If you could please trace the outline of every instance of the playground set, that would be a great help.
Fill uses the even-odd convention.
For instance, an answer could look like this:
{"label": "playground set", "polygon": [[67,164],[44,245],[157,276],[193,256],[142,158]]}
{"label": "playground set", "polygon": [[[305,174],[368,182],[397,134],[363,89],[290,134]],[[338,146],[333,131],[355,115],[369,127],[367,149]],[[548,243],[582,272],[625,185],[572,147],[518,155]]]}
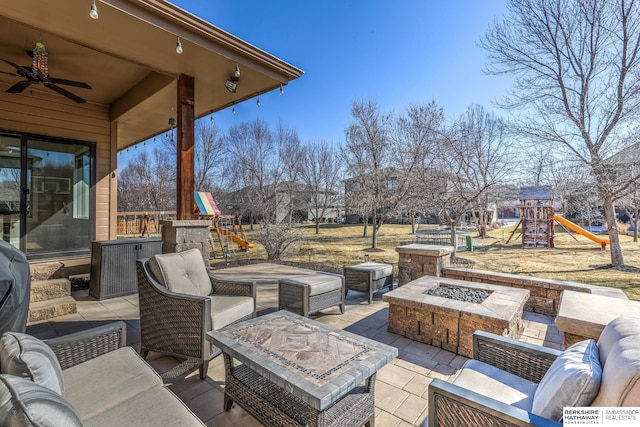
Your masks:
{"label": "playground set", "polygon": [[[240,219],[239,215],[222,215],[220,210],[217,206],[210,192],[194,192],[194,199],[195,203],[194,212],[199,218],[213,221],[209,229],[215,231],[216,239],[212,239],[212,247],[214,258],[218,252],[223,256],[233,255],[234,251],[233,248],[235,243],[240,251],[247,251],[252,248],[254,248],[254,244],[248,242],[245,235]],[[219,252],[215,246],[217,241],[219,248]]]}
{"label": "playground set", "polygon": [[608,239],[600,237],[555,213],[553,206],[553,193],[550,186],[541,186],[537,187],[521,187],[519,196],[520,204],[520,220],[505,243],[508,243],[521,225],[521,231],[522,239],[523,248],[555,248],[554,231],[556,222],[572,236],[569,230],[576,232],[599,244],[603,250],[610,243]]}

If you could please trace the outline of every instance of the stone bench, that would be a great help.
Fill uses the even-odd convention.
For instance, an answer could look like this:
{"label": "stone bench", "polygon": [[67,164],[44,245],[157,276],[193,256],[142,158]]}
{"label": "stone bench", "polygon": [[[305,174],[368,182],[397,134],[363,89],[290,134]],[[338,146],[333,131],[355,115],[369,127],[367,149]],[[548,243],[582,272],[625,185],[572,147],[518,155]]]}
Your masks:
{"label": "stone bench", "polygon": [[598,295],[619,299],[628,299],[622,290],[615,288],[604,287],[569,281],[563,281],[506,273],[455,267],[443,267],[442,276],[447,278],[492,284],[527,289],[531,294],[523,310],[551,316],[558,315],[561,293],[566,290],[574,292]]}
{"label": "stone bench", "polygon": [[640,302],[621,299],[603,295],[589,294],[567,290],[561,295],[560,307],[555,322],[558,329],[564,333],[564,344],[566,348],[575,343],[587,339],[598,339],[602,331],[607,324],[618,316],[640,317]]}

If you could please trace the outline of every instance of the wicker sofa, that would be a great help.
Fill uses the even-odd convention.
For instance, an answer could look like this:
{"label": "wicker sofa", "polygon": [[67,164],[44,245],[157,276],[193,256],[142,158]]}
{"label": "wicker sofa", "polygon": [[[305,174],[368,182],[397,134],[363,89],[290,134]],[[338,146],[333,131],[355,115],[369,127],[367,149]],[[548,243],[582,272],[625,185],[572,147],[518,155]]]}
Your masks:
{"label": "wicker sofa", "polygon": [[161,425],[200,426],[204,425],[164,384],[159,375],[130,347],[125,347],[126,327],[123,321],[42,342],[28,334],[9,332],[3,334],[0,343],[0,357],[2,372],[0,376],[0,425],[23,426],[69,427],[80,426],[157,426]]}
{"label": "wicker sofa", "polygon": [[617,317],[606,326],[598,340],[586,340],[575,344],[563,352],[479,331],[474,334],[473,358],[468,361],[451,383],[436,379],[430,383],[428,392],[429,426],[562,426],[563,408],[580,407],[640,407],[640,317]]}

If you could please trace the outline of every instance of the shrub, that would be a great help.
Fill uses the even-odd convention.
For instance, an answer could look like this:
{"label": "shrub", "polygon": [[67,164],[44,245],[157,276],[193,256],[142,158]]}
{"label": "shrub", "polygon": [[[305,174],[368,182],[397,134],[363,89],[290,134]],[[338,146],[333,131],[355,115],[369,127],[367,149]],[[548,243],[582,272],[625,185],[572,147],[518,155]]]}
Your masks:
{"label": "shrub", "polygon": [[264,246],[268,260],[279,260],[289,251],[295,247],[299,243],[304,240],[304,236],[301,230],[297,229],[291,224],[275,224],[263,223],[260,230],[255,234],[255,239]]}

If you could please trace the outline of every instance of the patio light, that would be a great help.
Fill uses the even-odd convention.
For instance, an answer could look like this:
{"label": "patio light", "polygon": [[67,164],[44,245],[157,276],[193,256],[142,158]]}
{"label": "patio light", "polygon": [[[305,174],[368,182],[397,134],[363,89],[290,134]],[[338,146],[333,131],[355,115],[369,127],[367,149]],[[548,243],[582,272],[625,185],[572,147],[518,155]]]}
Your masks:
{"label": "patio light", "polygon": [[281,82],[279,91],[280,95],[283,95],[284,93],[284,91],[282,83]]}
{"label": "patio light", "polygon": [[176,49],[176,53],[178,54],[182,54],[183,52],[182,44],[181,43],[179,35],[177,39]]}
{"label": "patio light", "polygon": [[259,95],[259,93],[256,93],[257,97],[257,99],[256,103],[257,107],[260,107],[261,105]]}
{"label": "patio light", "polygon": [[236,114],[235,105],[233,105],[232,108],[232,115],[235,115]]}
{"label": "patio light", "polygon": [[239,66],[240,65],[236,64],[235,74],[234,74],[236,78],[238,78],[239,80],[240,75],[240,71]]}
{"label": "patio light", "polygon": [[225,85],[226,88],[229,92],[234,93],[236,92],[239,78],[232,76],[226,80]]}
{"label": "patio light", "polygon": [[91,4],[89,16],[93,19],[98,19],[99,15],[98,14],[97,6],[96,5],[95,0],[94,0],[92,6]]}

